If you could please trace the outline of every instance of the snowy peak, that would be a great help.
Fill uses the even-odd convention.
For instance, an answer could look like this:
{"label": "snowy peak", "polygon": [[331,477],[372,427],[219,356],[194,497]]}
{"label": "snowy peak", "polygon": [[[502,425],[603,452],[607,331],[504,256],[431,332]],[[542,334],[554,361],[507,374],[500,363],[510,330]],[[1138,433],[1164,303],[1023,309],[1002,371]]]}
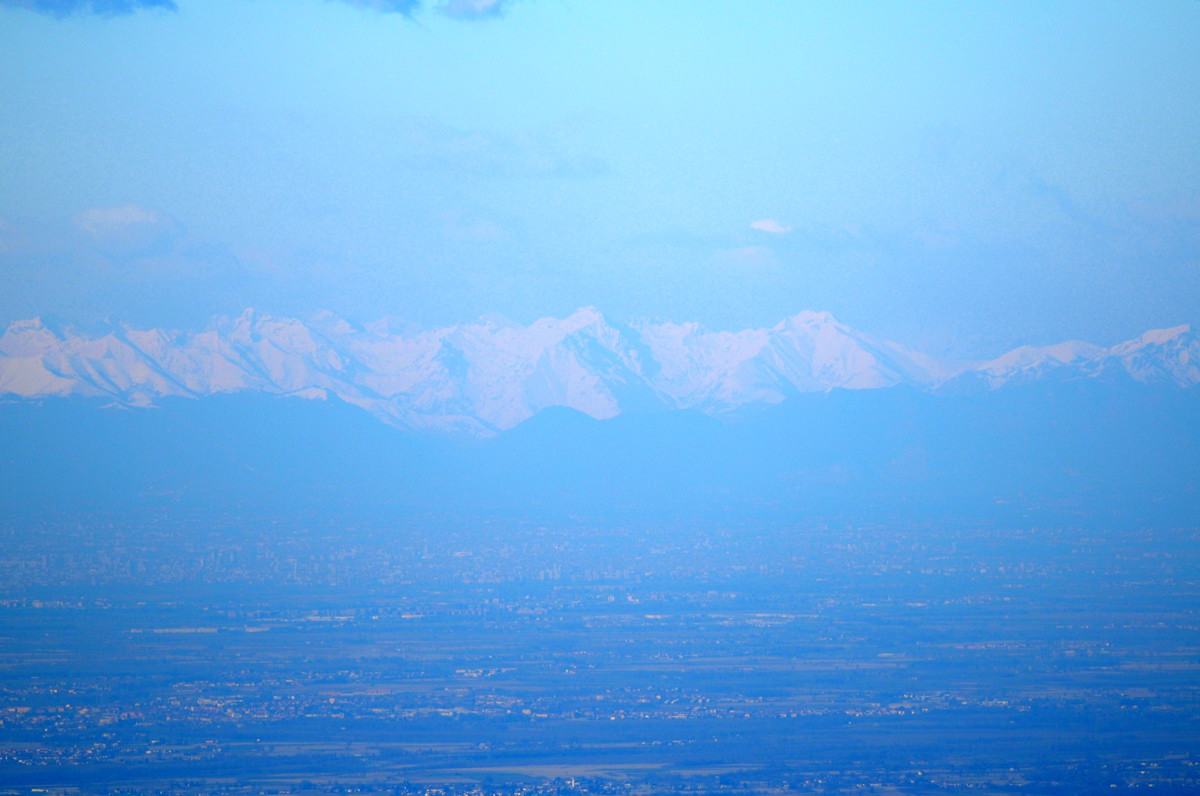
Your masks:
{"label": "snowy peak", "polygon": [[440,339],[435,357],[440,368],[434,376],[447,395],[453,395],[473,408],[474,415],[489,427],[507,429],[550,406],[567,406],[599,419],[608,418],[641,401],[647,391],[634,345],[621,331],[611,326],[597,310],[587,307],[563,319],[545,318],[525,327],[487,322],[456,328]]}
{"label": "snowy peak", "polygon": [[39,319],[14,322],[0,338],[0,395],[107,397],[127,406],[147,405],[166,396],[200,397],[221,393],[252,391],[317,399],[336,397],[401,428],[488,435],[507,429],[550,407],[567,407],[601,420],[629,411],[690,408],[717,415],[779,402],[799,393],[846,389],[875,389],[903,384],[934,391],[997,389],[1033,381],[1114,378],[1187,387],[1200,384],[1200,341],[1188,326],[1152,331],[1108,349],[1075,340],[1046,347],[1023,346],[985,363],[957,362],[932,357],[852,329],[825,312],[801,312],[769,328],[713,332],[696,323],[611,324],[597,308],[585,307],[564,318],[543,318],[525,327],[497,315],[445,329],[418,330],[389,318],[360,328],[331,313],[319,313],[304,321],[247,310],[236,317],[219,317],[204,331],[190,332],[111,326],[96,336],[50,329]]}
{"label": "snowy peak", "polygon": [[976,368],[970,375],[985,382],[989,388],[994,389],[1008,384],[1022,383],[1061,376],[1085,368],[1105,352],[1101,347],[1077,341],[1069,341],[1060,344],[1044,347],[1022,346]]}
{"label": "snowy peak", "polygon": [[1146,383],[1166,383],[1184,387],[1200,384],[1200,337],[1193,333],[1189,325],[1182,325],[1168,329],[1148,331],[1139,337],[1116,346],[1109,350],[1109,356],[1119,362],[1122,369],[1134,380]]}
{"label": "snowy peak", "polygon": [[22,357],[42,355],[56,348],[59,343],[59,337],[44,325],[40,317],[32,319],[13,322],[0,338],[0,355],[8,357]]}
{"label": "snowy peak", "polygon": [[1200,384],[1200,341],[1187,324],[1167,329],[1149,331],[1131,340],[1106,348],[1078,341],[1071,341],[1044,347],[1023,346],[992,360],[965,371],[957,378],[947,381],[941,388],[960,389],[966,387],[993,389],[1045,380],[1104,379],[1127,379],[1146,384],[1172,384],[1179,387],[1189,387]]}
{"label": "snowy peak", "polygon": [[817,334],[826,327],[836,327],[840,332],[849,329],[838,322],[830,313],[805,310],[785,319],[775,326],[771,331],[776,332],[790,331],[796,333],[802,333]]}
{"label": "snowy peak", "polygon": [[635,327],[660,368],[653,383],[678,406],[698,408],[713,415],[734,410],[749,404],[777,403],[797,393],[883,387],[904,383],[930,385],[962,369],[962,365],[954,366],[936,358],[911,352],[900,345],[859,333],[824,312],[802,312],[768,329],[747,330],[740,332],[711,332],[694,323],[645,324]]}
{"label": "snowy peak", "polygon": [[[601,312],[593,306],[588,306],[577,310],[557,324],[560,328],[567,330],[568,334],[577,332],[586,328],[606,329],[610,328],[607,321]],[[534,324],[541,323],[546,320],[553,322],[553,319],[544,319]]]}
{"label": "snowy peak", "polygon": [[1172,328],[1157,330],[1151,330],[1144,333],[1139,337],[1115,348],[1138,345],[1162,345],[1188,337],[1195,338],[1191,333],[1191,327],[1187,323]]}

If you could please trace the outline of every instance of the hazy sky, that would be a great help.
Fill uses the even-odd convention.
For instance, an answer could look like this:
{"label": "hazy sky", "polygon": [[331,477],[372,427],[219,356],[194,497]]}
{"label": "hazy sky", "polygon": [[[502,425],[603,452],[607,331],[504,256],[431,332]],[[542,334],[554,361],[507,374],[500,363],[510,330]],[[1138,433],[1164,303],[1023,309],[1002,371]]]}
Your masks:
{"label": "hazy sky", "polygon": [[698,320],[713,328],[759,327],[804,309],[828,310],[852,326],[933,350],[973,353],[1076,337],[1109,344],[1152,327],[1200,321],[1200,2],[873,3],[539,0],[0,0],[0,323],[41,314],[84,325],[104,318],[190,328],[249,306],[300,317],[324,308],[363,322],[389,314],[427,325],[450,324],[495,311],[524,322],[594,304],[615,319]]}

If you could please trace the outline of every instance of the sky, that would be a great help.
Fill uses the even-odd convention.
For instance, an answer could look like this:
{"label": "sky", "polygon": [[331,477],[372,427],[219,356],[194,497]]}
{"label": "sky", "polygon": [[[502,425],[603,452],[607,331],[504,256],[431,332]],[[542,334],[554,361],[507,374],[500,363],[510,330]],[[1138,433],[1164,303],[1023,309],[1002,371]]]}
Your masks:
{"label": "sky", "polygon": [[0,324],[39,315],[82,327],[107,321],[194,329],[248,307],[301,318],[326,309],[360,323],[390,316],[421,326],[446,326],[496,312],[523,323],[593,304],[614,320],[694,320],[716,330],[768,326],[802,310],[827,310],[850,326],[936,353],[977,356],[1073,338],[1109,345],[1153,328],[1200,322],[1200,2],[876,3],[533,0],[0,0]]}

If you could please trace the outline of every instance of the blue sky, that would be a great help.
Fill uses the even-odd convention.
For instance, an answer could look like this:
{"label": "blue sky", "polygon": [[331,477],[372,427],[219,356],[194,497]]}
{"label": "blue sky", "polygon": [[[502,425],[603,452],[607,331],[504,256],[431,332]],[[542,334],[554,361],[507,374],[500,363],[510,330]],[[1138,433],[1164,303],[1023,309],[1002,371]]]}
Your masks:
{"label": "blue sky", "polygon": [[1200,322],[1200,52],[1200,3],[872,3],[493,0],[0,0],[0,269],[0,323],[41,314],[84,325],[108,318],[189,328],[247,307],[300,316],[325,308],[361,322],[388,315],[438,326],[496,312],[524,322],[594,304],[615,319],[697,320],[717,329],[764,325],[804,309],[827,310],[853,326],[931,350],[974,355],[1073,337],[1110,344],[1151,327]]}

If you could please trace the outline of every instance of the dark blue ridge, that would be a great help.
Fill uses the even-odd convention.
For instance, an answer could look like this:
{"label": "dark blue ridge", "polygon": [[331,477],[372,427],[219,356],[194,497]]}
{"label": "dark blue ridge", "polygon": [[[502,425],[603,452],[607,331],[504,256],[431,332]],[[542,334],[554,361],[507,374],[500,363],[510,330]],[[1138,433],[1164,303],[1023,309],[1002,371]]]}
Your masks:
{"label": "dark blue ridge", "polygon": [[368,512],[464,511],[513,513],[580,512],[596,517],[716,515],[857,519],[1010,518],[1015,521],[1194,523],[1200,508],[1200,391],[1074,381],[971,395],[933,396],[905,388],[801,394],[773,407],[722,422],[691,411],[628,413],[603,422],[566,408],[548,409],[491,441],[462,442],[399,432],[340,400],[313,401],[251,393],[164,401],[154,409],[103,408],[99,402],[65,399],[0,404],[0,508],[11,515],[67,507],[331,508]]}

